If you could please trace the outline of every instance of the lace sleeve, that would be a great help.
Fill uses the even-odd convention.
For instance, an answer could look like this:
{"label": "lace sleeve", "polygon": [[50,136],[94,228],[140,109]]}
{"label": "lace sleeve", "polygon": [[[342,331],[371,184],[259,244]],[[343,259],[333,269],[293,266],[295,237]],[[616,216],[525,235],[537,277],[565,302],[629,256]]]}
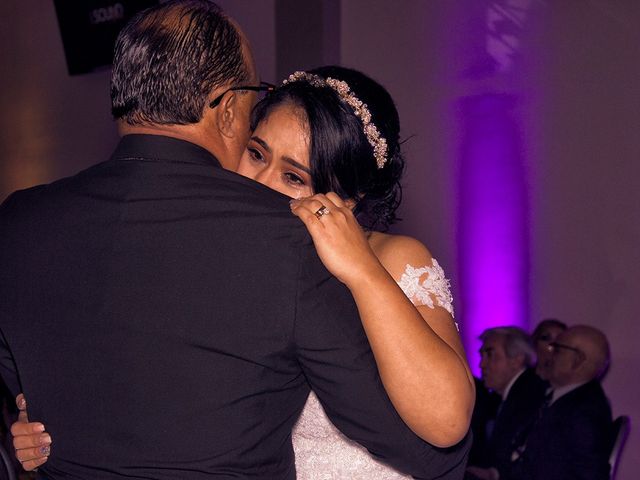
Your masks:
{"label": "lace sleeve", "polygon": [[425,266],[417,268],[407,264],[404,272],[398,282],[399,286],[416,307],[425,305],[434,309],[434,299],[436,304],[449,312],[454,318],[453,302],[453,298],[450,292],[450,284],[443,270],[435,258],[432,261],[432,266]]}

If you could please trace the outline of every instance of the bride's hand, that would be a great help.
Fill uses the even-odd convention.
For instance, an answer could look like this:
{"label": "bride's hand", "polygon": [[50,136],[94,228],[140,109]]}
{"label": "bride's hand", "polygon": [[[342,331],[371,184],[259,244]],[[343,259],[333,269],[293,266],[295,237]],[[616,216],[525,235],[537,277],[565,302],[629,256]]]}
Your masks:
{"label": "bride's hand", "polygon": [[16,458],[20,461],[25,471],[30,471],[35,469],[47,461],[50,452],[51,438],[49,434],[44,431],[44,425],[38,422],[29,422],[26,407],[26,400],[23,394],[19,394],[16,398],[16,404],[20,412],[17,421],[11,425],[11,430]]}
{"label": "bride's hand", "polygon": [[355,217],[349,205],[333,192],[325,194],[317,194],[303,199],[291,201],[291,211],[303,221],[312,237],[319,256],[326,268],[342,282],[349,286],[363,280],[364,276],[380,270],[384,270],[370,247],[365,234]]}

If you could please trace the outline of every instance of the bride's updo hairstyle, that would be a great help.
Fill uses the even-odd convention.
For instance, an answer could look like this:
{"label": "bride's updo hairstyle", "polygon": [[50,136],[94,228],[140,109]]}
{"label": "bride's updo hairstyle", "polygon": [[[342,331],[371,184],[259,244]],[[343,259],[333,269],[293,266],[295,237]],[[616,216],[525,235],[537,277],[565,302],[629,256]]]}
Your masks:
{"label": "bride's updo hairstyle", "polygon": [[[400,179],[404,168],[404,160],[401,154],[399,142],[399,117],[393,101],[388,92],[379,84],[359,71],[337,66],[329,66],[294,74],[272,93],[255,106],[252,116],[251,126],[254,130],[258,123],[267,118],[270,112],[281,105],[293,105],[299,108],[301,123],[307,127],[310,134],[310,168],[314,193],[336,192],[342,199],[351,199],[357,203],[354,212],[365,229],[385,231],[396,219],[395,213],[401,199]],[[347,85],[350,92],[344,92]],[[330,78],[331,85],[325,83]]]}

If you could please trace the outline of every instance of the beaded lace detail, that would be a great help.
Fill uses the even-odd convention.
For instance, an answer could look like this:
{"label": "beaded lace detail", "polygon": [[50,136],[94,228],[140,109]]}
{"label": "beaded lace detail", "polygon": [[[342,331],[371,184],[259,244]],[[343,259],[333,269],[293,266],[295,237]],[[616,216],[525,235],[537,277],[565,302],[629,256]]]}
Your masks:
{"label": "beaded lace detail", "polygon": [[364,447],[346,437],[330,422],[319,401],[315,394],[311,392],[303,411],[293,431],[293,443],[295,454],[297,480],[386,480],[407,479],[411,478],[374,459]]}
{"label": "beaded lace detail", "polygon": [[453,298],[450,292],[450,284],[437,260],[433,258],[431,267],[427,266],[417,268],[407,264],[405,270],[398,283],[400,287],[415,306],[420,306],[425,305],[434,309],[434,298],[437,305],[445,309],[454,317],[453,302]]}
{"label": "beaded lace detail", "polygon": [[[412,478],[397,471],[372,457],[365,448],[343,435],[330,421],[315,394],[311,392],[300,417],[293,431],[293,442],[298,480],[398,480]],[[408,264],[398,284],[415,306],[426,305],[434,309],[434,298],[437,305],[443,307],[453,316],[452,298],[447,280],[440,266],[434,258],[431,267],[414,268]]]}

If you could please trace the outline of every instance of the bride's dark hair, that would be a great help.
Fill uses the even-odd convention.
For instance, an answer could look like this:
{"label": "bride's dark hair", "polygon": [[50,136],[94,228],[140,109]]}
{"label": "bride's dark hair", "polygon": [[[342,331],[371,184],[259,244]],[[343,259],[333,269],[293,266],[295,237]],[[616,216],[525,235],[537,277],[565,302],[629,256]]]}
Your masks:
{"label": "bride's dark hair", "polygon": [[346,82],[355,96],[366,104],[371,114],[371,120],[387,143],[386,161],[382,168],[378,169],[373,148],[364,132],[362,121],[356,116],[352,107],[342,101],[335,90],[327,86],[317,87],[304,80],[293,81],[278,88],[256,106],[252,114],[251,128],[255,129],[258,123],[267,117],[274,108],[284,104],[291,104],[300,108],[301,122],[308,126],[310,134],[310,166],[313,190],[317,193],[336,192],[342,199],[351,199],[356,202],[355,213],[364,228],[385,231],[396,219],[396,211],[400,203],[402,191],[400,181],[404,168],[404,160],[400,151],[399,134],[400,127],[398,114],[391,96],[381,85],[359,71],[337,66],[327,66],[308,71],[324,79],[328,77]]}

